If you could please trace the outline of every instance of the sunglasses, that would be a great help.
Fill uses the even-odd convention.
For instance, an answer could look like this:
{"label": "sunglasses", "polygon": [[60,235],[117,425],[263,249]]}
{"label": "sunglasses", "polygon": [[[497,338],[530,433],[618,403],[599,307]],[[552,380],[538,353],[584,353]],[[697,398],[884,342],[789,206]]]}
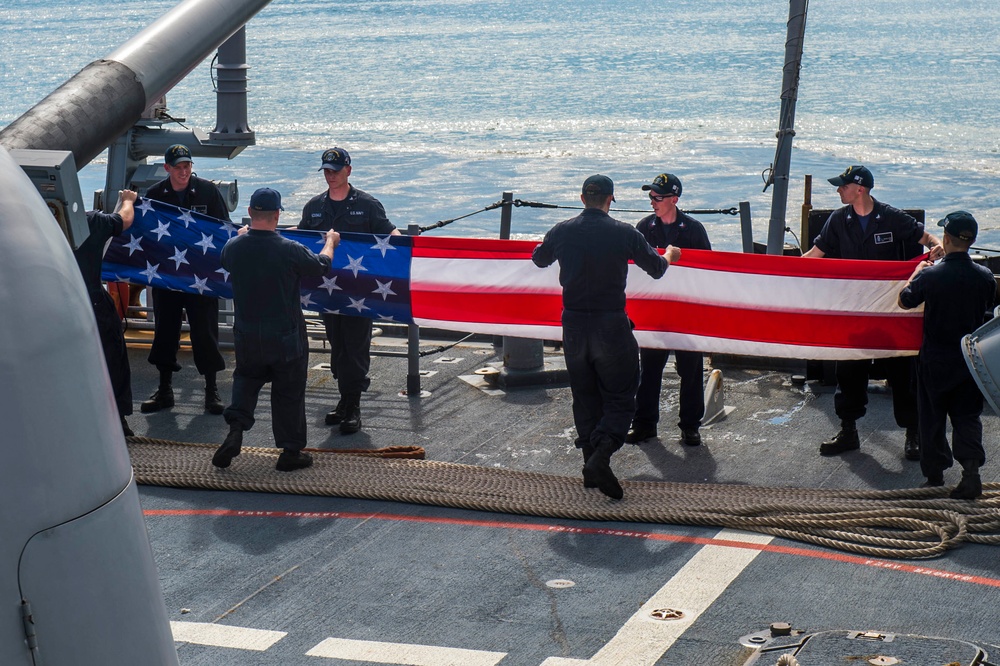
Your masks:
{"label": "sunglasses", "polygon": [[658,195],[650,193],[649,196],[650,200],[658,202],[661,202],[666,199],[676,196],[671,194],[665,195]]}

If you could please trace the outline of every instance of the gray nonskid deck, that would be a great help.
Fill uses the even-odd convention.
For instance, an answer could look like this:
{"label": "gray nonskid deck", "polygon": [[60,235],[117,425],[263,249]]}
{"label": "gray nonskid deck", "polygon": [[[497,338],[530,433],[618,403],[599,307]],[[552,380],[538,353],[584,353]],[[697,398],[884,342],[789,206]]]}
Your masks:
{"label": "gray nonskid deck", "polygon": [[[743,663],[752,651],[738,640],[779,620],[809,631],[848,629],[945,636],[981,645],[997,656],[1000,639],[993,617],[1000,577],[994,548],[967,544],[938,559],[914,563],[873,560],[785,541],[709,528],[555,520],[363,500],[141,487],[141,497],[170,615],[175,625],[181,664],[445,663],[522,665]],[[628,479],[838,488],[908,488],[922,483],[918,464],[902,460],[902,433],[892,421],[890,397],[873,384],[869,415],[860,422],[862,450],[835,458],[820,458],[817,444],[836,430],[830,390],[793,386],[788,373],[723,368],[725,403],[736,408],[728,418],[703,429],[704,447],[684,447],[676,441],[676,376],[667,368],[659,442],[624,447],[612,460],[617,474]],[[458,378],[500,359],[491,344],[474,344],[448,350],[446,363],[424,358],[423,398],[405,397],[405,360],[374,357],[373,385],[363,402],[364,431],[347,437],[322,422],[337,397],[334,380],[323,368],[310,371],[307,404],[310,446],[326,448],[376,448],[393,445],[423,445],[429,459],[578,476],[568,388],[521,389],[491,396]],[[175,383],[179,404],[169,412],[129,417],[135,434],[183,441],[220,442],[227,429],[221,417],[204,414],[202,386],[185,351]],[[156,374],[140,348],[131,350],[136,403],[155,388]],[[271,446],[269,406],[265,389],[247,445]],[[681,611],[681,620],[653,620],[647,602]],[[996,415],[983,415],[988,455],[995,447]],[[983,469],[984,481],[997,479],[995,460]],[[223,397],[228,399],[230,371],[219,376]],[[314,353],[314,367],[328,359]]]}

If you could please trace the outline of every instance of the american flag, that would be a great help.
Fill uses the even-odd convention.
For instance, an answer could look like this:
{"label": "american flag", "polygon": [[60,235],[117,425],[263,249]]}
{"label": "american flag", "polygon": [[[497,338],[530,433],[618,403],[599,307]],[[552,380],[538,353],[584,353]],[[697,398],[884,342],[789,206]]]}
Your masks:
{"label": "american flag", "polygon": [[[102,278],[108,281],[125,282],[230,299],[232,290],[228,272],[222,268],[220,257],[223,246],[237,233],[238,227],[228,221],[221,221],[200,213],[144,198],[136,207],[135,221],[126,233],[113,239],[104,258]],[[321,278],[304,278],[301,300],[304,309],[316,312],[347,314],[407,323],[411,322],[409,283],[411,238],[402,236],[376,236],[365,234],[343,234],[330,272]],[[281,234],[306,246],[318,253],[323,247],[323,234],[315,231],[282,230]]]}
{"label": "american flag", "polygon": [[[658,281],[630,265],[627,308],[640,346],[801,359],[842,360],[914,355],[919,350],[922,334],[922,309],[905,311],[896,306],[896,297],[920,258],[907,262],[881,262],[757,255],[714,251],[684,250],[681,259]],[[551,340],[561,339],[561,294],[557,264],[540,270],[530,260],[535,241],[342,234],[329,275],[303,282],[302,308],[453,330]],[[229,276],[219,263],[221,248],[237,231],[233,224],[143,198],[129,232],[114,240],[104,260],[104,279],[232,298]],[[281,231],[284,235],[318,252],[323,242],[319,232]]]}

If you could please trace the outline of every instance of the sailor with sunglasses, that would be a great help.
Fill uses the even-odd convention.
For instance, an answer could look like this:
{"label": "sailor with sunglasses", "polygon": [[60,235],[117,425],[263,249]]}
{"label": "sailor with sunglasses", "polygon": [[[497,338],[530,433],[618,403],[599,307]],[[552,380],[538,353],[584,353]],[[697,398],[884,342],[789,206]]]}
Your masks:
{"label": "sailor with sunglasses", "polygon": [[[636,227],[652,247],[665,248],[671,245],[683,249],[712,250],[704,225],[676,207],[682,192],[682,184],[677,176],[669,173],[661,173],[650,184],[641,186],[643,191],[648,191],[654,213],[642,219]],[[657,437],[657,428],[660,412],[659,402],[663,371],[670,354],[669,350],[641,348],[640,353],[641,375],[637,396],[636,412],[625,441],[632,444],[638,444]],[[679,426],[683,443],[694,447],[701,444],[699,429],[704,415],[703,386],[703,353],[694,351],[674,350],[675,365],[680,376]]]}

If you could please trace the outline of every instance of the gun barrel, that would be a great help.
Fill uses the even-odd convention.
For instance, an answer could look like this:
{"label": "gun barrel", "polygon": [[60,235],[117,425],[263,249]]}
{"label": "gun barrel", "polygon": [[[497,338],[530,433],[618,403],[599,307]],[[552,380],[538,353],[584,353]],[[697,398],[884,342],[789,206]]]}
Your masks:
{"label": "gun barrel", "polygon": [[82,168],[139,120],[146,109],[159,99],[270,2],[270,0],[185,0],[106,57],[88,65],[28,111],[0,131],[0,144],[9,149],[67,150],[72,152],[78,168]]}

